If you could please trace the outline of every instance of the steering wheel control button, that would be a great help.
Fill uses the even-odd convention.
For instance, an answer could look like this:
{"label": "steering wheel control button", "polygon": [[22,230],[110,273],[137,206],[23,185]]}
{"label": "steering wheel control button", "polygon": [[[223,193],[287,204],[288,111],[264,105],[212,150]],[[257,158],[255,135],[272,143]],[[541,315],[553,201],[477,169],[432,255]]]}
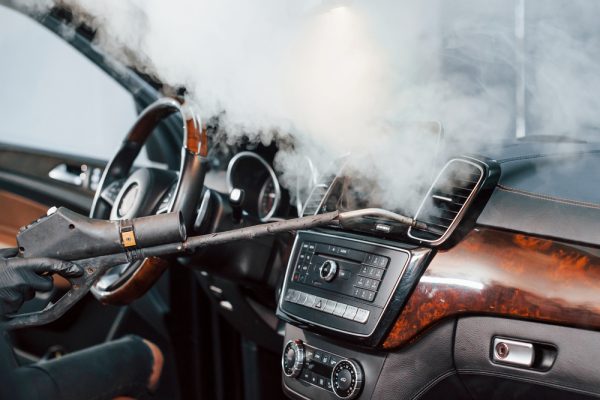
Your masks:
{"label": "steering wheel control button", "polygon": [[304,347],[302,341],[298,340],[290,340],[286,345],[283,352],[282,359],[282,368],[285,375],[289,377],[297,377],[301,374],[305,359],[304,356]]}
{"label": "steering wheel control button", "polygon": [[334,279],[336,275],[338,270],[338,266],[336,262],[332,260],[325,260],[319,269],[319,274],[321,279],[326,282],[330,282]]}
{"label": "steering wheel control button", "polygon": [[339,398],[346,399],[354,399],[359,395],[363,384],[363,376],[362,369],[356,361],[345,359],[338,362],[336,366],[333,368],[331,378],[333,391]]}

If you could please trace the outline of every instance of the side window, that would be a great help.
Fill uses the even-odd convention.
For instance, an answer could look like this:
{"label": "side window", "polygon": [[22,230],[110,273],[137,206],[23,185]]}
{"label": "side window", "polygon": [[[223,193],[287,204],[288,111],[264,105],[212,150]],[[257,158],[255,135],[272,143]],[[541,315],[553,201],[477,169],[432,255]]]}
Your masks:
{"label": "side window", "polygon": [[0,6],[0,142],[55,152],[104,159],[110,158],[135,120],[137,114],[132,96],[107,74],[62,39],[35,21],[8,8]]}

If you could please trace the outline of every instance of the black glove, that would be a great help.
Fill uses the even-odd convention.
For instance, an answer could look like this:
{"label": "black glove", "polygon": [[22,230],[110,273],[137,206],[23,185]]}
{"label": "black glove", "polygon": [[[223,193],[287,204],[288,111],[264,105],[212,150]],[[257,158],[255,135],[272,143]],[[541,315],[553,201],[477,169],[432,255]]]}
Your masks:
{"label": "black glove", "polygon": [[68,262],[46,258],[35,258],[29,259],[13,258],[9,258],[17,255],[17,249],[2,249],[0,252],[0,316],[16,312],[25,301],[34,297],[36,291],[50,291],[53,287],[53,281],[51,276],[42,276],[41,273],[57,273],[66,278],[77,277],[83,275],[83,269],[75,264]]}

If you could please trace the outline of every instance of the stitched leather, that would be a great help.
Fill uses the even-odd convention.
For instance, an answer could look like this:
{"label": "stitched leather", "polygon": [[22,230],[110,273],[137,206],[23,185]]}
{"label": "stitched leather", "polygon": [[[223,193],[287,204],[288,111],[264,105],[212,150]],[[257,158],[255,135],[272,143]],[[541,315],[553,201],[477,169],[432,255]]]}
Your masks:
{"label": "stitched leather", "polygon": [[[462,374],[492,375],[555,388],[589,394],[600,395],[600,348],[597,344],[600,339],[600,333],[578,329],[524,321],[487,317],[468,317],[458,320],[454,355],[457,370]],[[491,363],[490,359],[492,338],[498,336],[555,345],[558,351],[555,362],[548,371],[536,371]]]}
{"label": "stitched leather", "polygon": [[[406,400],[422,397],[427,398],[427,392],[442,380],[454,374],[455,370],[452,358],[452,345],[455,320],[448,320],[441,323],[430,330],[417,342],[396,352],[390,353],[387,357],[375,389],[372,399],[391,399]],[[456,393],[457,398],[464,398],[463,393]]]}

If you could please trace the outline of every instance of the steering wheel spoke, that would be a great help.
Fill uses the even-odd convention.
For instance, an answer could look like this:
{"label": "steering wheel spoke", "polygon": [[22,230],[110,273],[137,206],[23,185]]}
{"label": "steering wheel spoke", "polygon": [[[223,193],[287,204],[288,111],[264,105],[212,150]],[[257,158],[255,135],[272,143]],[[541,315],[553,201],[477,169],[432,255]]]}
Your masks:
{"label": "steering wheel spoke", "polygon": [[102,199],[112,207],[114,205],[118,195],[125,181],[124,179],[120,179],[114,181],[107,186],[100,194],[101,199]]}

